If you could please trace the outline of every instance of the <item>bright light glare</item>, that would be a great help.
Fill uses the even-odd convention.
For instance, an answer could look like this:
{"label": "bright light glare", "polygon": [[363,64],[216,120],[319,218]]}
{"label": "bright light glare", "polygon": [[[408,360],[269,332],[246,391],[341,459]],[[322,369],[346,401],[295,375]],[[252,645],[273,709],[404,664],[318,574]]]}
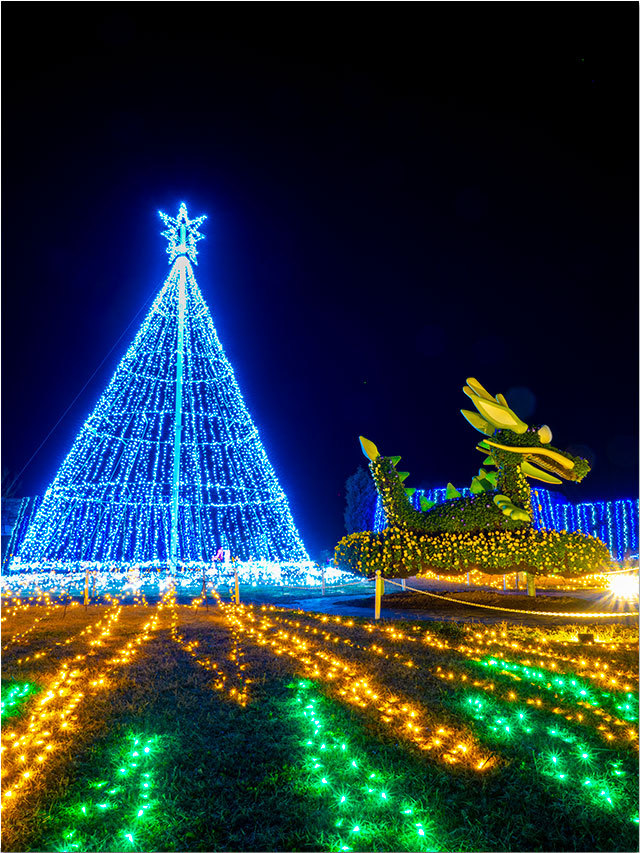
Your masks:
{"label": "bright light glare", "polygon": [[609,578],[609,589],[615,597],[626,599],[631,599],[638,598],[638,577],[635,575],[620,575]]}

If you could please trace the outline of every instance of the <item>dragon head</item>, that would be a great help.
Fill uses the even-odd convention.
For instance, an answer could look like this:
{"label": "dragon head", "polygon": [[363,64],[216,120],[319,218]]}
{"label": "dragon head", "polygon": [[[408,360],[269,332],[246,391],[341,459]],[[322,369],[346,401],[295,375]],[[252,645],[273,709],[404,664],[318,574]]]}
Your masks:
{"label": "dragon head", "polygon": [[499,460],[502,464],[511,461],[519,464],[523,475],[548,483],[560,484],[562,479],[580,482],[591,469],[588,461],[580,457],[575,457],[550,445],[552,437],[550,428],[546,425],[536,427],[527,425],[510,409],[504,396],[499,393],[493,398],[475,378],[468,378],[463,391],[471,400],[478,411],[461,410],[462,414],[473,427],[487,437],[478,443],[477,449],[490,455],[492,462]]}

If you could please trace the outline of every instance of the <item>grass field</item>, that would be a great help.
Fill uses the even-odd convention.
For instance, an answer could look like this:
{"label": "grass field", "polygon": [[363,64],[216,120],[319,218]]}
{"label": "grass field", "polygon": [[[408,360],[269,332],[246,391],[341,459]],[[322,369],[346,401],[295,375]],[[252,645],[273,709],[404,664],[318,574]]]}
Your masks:
{"label": "grass field", "polygon": [[3,850],[247,850],[555,850],[638,851],[638,629],[618,627],[597,630],[607,641],[585,645],[572,642],[578,628],[479,627],[455,623],[382,622],[299,612],[268,606],[180,606],[169,593],[158,606],[108,606],[3,609],[2,636]]}

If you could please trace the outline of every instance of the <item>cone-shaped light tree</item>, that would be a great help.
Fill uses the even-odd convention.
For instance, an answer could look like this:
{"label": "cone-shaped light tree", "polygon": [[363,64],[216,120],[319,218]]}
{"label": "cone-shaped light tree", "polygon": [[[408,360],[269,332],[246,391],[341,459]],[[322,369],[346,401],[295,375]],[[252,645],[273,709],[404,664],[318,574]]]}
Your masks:
{"label": "cone-shaped light tree", "polygon": [[220,546],[242,560],[253,558],[287,562],[305,561],[309,559],[288,507],[288,503],[247,409],[193,272],[203,216],[190,220],[184,203],[175,218],[160,214],[166,226],[170,272],[137,334],[44,496],[41,506],[27,532],[13,567],[77,564],[84,561],[106,565],[210,563]]}

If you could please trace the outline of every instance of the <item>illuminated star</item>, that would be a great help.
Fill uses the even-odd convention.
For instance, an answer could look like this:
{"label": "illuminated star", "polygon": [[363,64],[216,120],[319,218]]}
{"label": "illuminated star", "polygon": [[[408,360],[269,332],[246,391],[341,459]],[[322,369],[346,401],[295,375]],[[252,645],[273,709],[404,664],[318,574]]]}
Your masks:
{"label": "illuminated star", "polygon": [[204,235],[199,233],[198,228],[207,217],[203,215],[189,221],[186,205],[181,203],[177,217],[173,218],[159,210],[159,214],[168,229],[162,232],[162,236],[166,237],[169,242],[167,250],[170,265],[178,255],[186,254],[193,263],[197,264],[197,254],[196,245],[197,241],[204,239]]}

